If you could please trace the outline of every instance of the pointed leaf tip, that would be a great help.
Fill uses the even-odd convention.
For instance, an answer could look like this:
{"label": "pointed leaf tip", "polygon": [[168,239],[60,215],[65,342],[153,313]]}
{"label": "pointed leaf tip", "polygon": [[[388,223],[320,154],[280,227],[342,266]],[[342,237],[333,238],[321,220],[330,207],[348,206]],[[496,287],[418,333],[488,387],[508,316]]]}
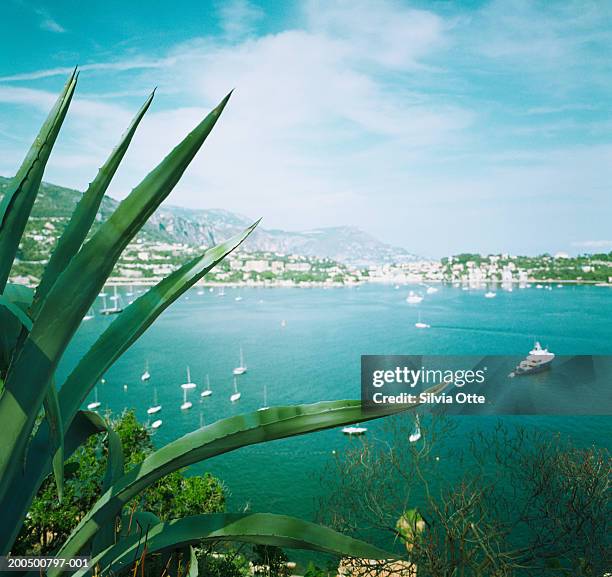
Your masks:
{"label": "pointed leaf tip", "polygon": [[215,108],[213,112],[218,116],[223,111],[233,92],[233,88],[222,100]]}

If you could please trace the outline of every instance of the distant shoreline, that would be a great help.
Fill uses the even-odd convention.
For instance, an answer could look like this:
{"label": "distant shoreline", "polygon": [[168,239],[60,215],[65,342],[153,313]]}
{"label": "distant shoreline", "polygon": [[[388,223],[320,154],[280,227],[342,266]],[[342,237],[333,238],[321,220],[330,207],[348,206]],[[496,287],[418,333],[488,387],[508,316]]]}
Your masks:
{"label": "distant shoreline", "polygon": [[[311,281],[309,282],[295,283],[284,281],[277,281],[271,282],[267,281],[237,282],[198,282],[193,287],[214,288],[228,287],[233,288],[300,288],[344,288],[365,285],[396,285],[402,286],[437,285],[453,286],[456,284],[449,281],[427,280],[404,282],[389,280],[384,281],[378,280],[370,281],[366,280],[352,283]],[[592,280],[579,280],[557,279],[541,280],[531,279],[527,282],[531,285],[541,284],[546,285],[554,284],[573,285],[585,285],[605,287],[612,287],[612,283],[608,283]],[[129,286],[154,286],[163,279],[143,279],[136,282],[123,279],[111,279],[104,286],[116,286],[120,287]],[[458,286],[466,286],[474,289],[487,287],[493,284],[501,286],[500,282],[495,283],[488,281],[483,283],[478,287],[472,287],[468,284],[462,284]],[[512,281],[512,287],[519,287],[519,281]]]}
{"label": "distant shoreline", "polygon": [[[450,281],[431,280],[427,279],[418,281],[399,281],[391,279],[385,280],[375,279],[377,280],[365,280],[347,283],[339,282],[331,282],[309,281],[298,283],[290,281],[214,282],[201,281],[192,286],[206,288],[221,288],[225,287],[232,288],[346,288],[364,285],[398,285],[402,287],[409,287],[429,285],[439,285],[454,286],[458,284]],[[529,279],[528,284],[532,286],[537,284],[548,285],[554,284],[571,285],[583,285],[604,287],[612,287],[612,283],[592,280],[553,279],[545,280]],[[146,279],[109,278],[106,287],[154,286],[163,280],[162,276]],[[500,282],[486,281],[477,286],[466,284],[459,284],[460,287],[468,287],[475,290],[487,288],[492,285],[503,286]],[[25,285],[35,289],[39,281],[34,283],[27,279],[20,277],[9,279],[9,282]],[[512,288],[519,288],[520,282],[512,281]]]}

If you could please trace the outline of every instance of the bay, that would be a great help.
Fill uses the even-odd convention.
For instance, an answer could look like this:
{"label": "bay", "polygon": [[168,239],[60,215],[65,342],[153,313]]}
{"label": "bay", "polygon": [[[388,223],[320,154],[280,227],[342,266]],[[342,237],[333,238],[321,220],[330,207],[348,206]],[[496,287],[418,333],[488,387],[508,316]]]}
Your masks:
{"label": "bay", "polygon": [[[496,298],[484,299],[484,292],[444,286],[414,307],[404,301],[409,288],[424,291],[424,287],[400,287],[373,284],[338,288],[224,288],[225,297],[215,291],[191,289],[160,318],[107,373],[105,383],[98,386],[99,411],[118,414],[125,408],[134,408],[141,421],[151,421],[145,410],[153,404],[154,391],[163,409],[157,416],[164,423],[154,434],[155,444],[159,446],[214,420],[261,408],[266,385],[268,406],[347,398],[360,398],[360,355],[385,354],[522,355],[529,351],[536,339],[559,355],[592,354],[612,355],[612,288],[587,286],[566,286],[550,290],[529,289],[497,292]],[[224,481],[230,509],[278,512],[314,519],[318,497],[324,492],[319,475],[332,458],[332,452],[341,450],[351,442],[338,429],[250,447],[190,467],[190,473],[212,472]],[[507,421],[571,436],[577,444],[610,447],[612,417],[506,417]],[[114,318],[98,316],[84,323],[60,367],[60,380]],[[467,442],[471,430],[493,428],[498,419],[486,417],[460,417],[453,442],[458,448]],[[237,379],[242,398],[234,404],[228,400],[233,390],[232,369],[238,365],[241,346],[248,371]],[[188,393],[194,407],[186,411],[180,410],[187,365],[198,388]],[[210,379],[213,396],[200,400],[206,374]],[[368,423],[368,435],[381,434],[381,423]],[[420,310],[422,321],[432,326],[427,331],[414,328]],[[146,363],[152,376],[148,382],[139,380]]]}

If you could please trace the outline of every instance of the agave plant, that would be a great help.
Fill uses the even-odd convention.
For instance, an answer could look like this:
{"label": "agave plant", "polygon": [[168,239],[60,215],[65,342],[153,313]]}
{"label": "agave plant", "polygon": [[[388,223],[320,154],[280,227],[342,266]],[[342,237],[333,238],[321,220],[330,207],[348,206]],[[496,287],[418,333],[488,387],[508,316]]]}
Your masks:
{"label": "agave plant", "polygon": [[[194,516],[163,523],[145,511],[137,511],[118,529],[126,504],[162,476],[196,462],[249,445],[363,421],[383,415],[362,411],[361,402],[350,400],[274,408],[225,419],[188,434],[154,452],[144,462],[126,471],[119,437],[99,414],[80,409],[86,398],[103,374],[143,333],[163,311],[246,239],[258,222],[241,233],[193,258],[129,305],[99,337],[60,387],[53,377],[61,357],[105,283],[122,251],[172,190],[216,124],[229,99],[229,94],[141,181],[96,231],[90,231],[101,202],[140,122],[154,99],[151,94],[76,206],[69,223],[59,239],[36,289],[8,283],[9,274],[41,183],[45,167],[75,91],[78,73],[74,70],[0,203],[0,511],[0,556],[9,554],[34,496],[47,476],[54,475],[59,500],[62,496],[65,460],[93,434],[108,434],[109,455],[102,497],[78,523],[57,554],[63,558],[90,552],[102,575],[130,564],[142,554],[142,534],[124,530],[134,520],[147,534],[147,553],[185,547],[200,541],[233,541],[319,550],[339,555],[379,558],[388,554],[378,548],[299,519],[269,514],[218,514]],[[48,571],[52,577],[62,573],[61,566]]]}

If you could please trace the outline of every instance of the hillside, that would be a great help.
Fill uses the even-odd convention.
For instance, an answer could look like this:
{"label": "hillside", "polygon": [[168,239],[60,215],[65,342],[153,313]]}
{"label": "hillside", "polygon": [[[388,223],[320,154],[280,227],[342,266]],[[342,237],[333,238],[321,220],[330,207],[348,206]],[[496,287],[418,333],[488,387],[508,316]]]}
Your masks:
{"label": "hillside", "polygon": [[[385,244],[356,227],[340,226],[296,232],[259,227],[244,245],[244,250],[273,252],[313,257],[324,257],[346,264],[361,266],[416,260],[416,256],[403,249]],[[252,223],[253,219],[221,209],[194,209],[165,205],[156,211],[139,235],[144,240],[156,240],[195,245],[209,245],[236,233]],[[43,183],[32,213],[30,227],[40,228],[51,219],[55,228],[62,230],[80,196],[80,192],[48,183]],[[98,216],[98,222],[107,219],[118,203],[110,197],[105,197]],[[0,197],[6,187],[9,180],[0,176]]]}

